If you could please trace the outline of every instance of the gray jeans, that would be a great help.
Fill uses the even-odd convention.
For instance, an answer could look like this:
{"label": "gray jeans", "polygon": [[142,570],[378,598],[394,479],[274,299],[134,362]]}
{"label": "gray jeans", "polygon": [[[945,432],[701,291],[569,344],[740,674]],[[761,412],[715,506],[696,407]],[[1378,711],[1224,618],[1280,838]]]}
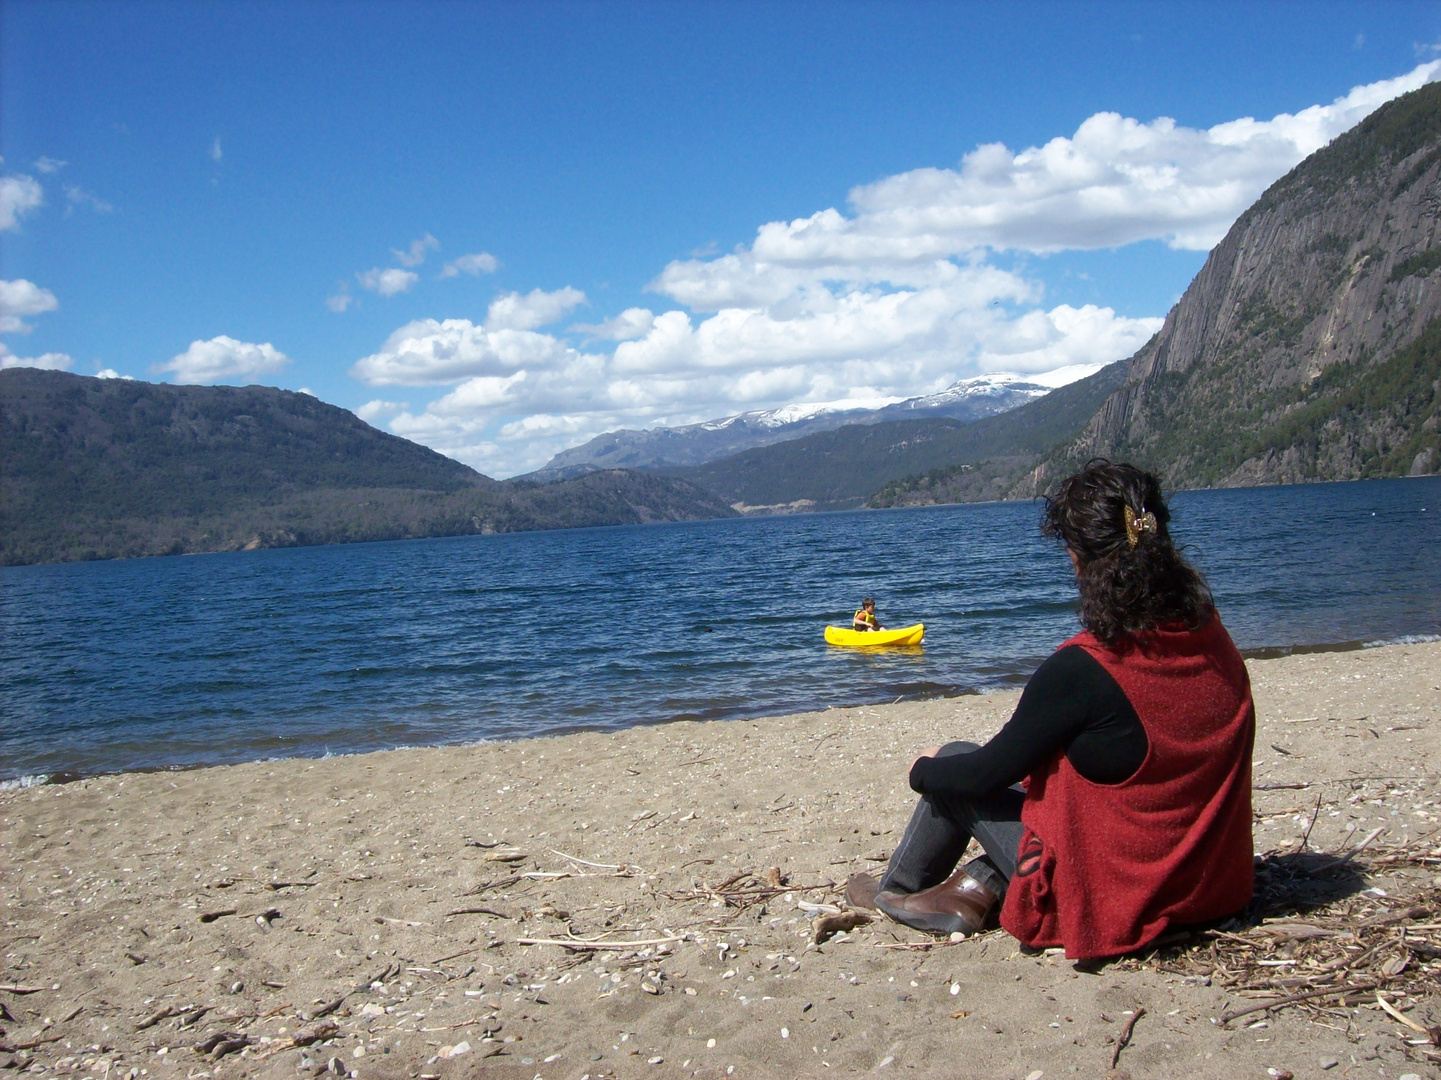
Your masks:
{"label": "gray jeans", "polygon": [[[921,798],[880,882],[880,889],[912,894],[941,883],[953,873],[973,836],[979,841],[986,853],[965,865],[969,875],[1003,898],[1010,878],[1015,875],[1017,854],[1024,830],[1019,818],[1025,791],[1015,786],[983,799],[966,799],[927,795]],[[941,748],[938,757],[978,751],[979,747],[972,742],[952,742]]]}

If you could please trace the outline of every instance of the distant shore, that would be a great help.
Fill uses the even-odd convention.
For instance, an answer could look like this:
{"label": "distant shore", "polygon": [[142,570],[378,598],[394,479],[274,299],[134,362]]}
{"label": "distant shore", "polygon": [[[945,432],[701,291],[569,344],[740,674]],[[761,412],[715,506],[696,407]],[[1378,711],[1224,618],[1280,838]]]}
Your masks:
{"label": "distant shore", "polygon": [[[1022,957],[1002,932],[931,950],[898,947],[922,936],[879,922],[812,948],[809,903],[835,903],[849,873],[881,867],[913,805],[904,772],[916,748],[951,738],[984,739],[1005,721],[1017,697],[1014,691],[740,721],[688,722],[490,744],[113,776],[0,792],[0,847],[5,853],[6,986],[10,1059],[62,1069],[149,1069],[149,1076],[295,1076],[297,1065],[338,1058],[361,1077],[464,1076],[482,1060],[501,1077],[633,1075],[659,1057],[657,1075],[743,1076],[873,1070],[886,1058],[924,1077],[947,1061],[986,1060],[988,1075],[1103,1074],[1122,1010],[1146,1006],[1125,1062],[1135,1075],[1240,1076],[1289,1067],[1298,1076],[1328,1053],[1346,1066],[1326,1076],[1361,1076],[1357,1044],[1291,1010],[1274,1014],[1262,1032],[1210,1023],[1235,997],[1142,964],[1082,977],[1057,957]],[[1324,852],[1384,826],[1375,846],[1408,844],[1441,825],[1441,642],[1251,660],[1259,717],[1255,771],[1256,851],[1294,848],[1315,814],[1307,844]],[[1407,1071],[1385,1015],[1360,1009],[1351,1019],[1370,1055],[1364,1075]],[[217,1031],[253,1040],[217,1063],[191,1047]],[[1393,897],[1433,886],[1381,869],[1368,882]],[[322,1009],[337,1027],[320,1046],[285,1048],[298,1030],[314,1033]],[[570,938],[635,942],[629,949],[564,947]]]}

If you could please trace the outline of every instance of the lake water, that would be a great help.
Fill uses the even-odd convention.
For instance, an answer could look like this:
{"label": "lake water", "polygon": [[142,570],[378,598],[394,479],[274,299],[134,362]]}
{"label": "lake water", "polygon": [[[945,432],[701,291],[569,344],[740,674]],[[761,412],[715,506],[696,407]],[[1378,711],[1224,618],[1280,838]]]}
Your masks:
{"label": "lake water", "polygon": [[[1057,643],[1075,631],[1073,582],[1065,553],[1039,536],[1037,504],[1009,503],[547,532],[5,569],[0,574],[0,780],[465,742],[692,718],[735,718],[984,690],[1021,682]],[[1441,478],[1183,493],[1173,498],[1173,531],[1212,583],[1223,618],[1243,650],[1376,643],[1441,634]],[[865,653],[827,647],[821,637],[826,623],[846,624],[862,596],[875,595],[883,624],[927,623],[924,647]]]}

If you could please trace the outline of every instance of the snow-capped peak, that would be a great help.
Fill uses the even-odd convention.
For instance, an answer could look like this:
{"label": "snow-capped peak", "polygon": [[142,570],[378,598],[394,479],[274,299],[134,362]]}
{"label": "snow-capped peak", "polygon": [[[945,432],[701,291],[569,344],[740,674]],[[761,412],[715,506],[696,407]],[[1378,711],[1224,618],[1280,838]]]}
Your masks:
{"label": "snow-capped peak", "polygon": [[896,397],[879,397],[849,398],[826,402],[790,404],[770,410],[756,411],[705,422],[696,426],[704,430],[720,430],[740,421],[759,427],[779,427],[820,416],[828,413],[875,410],[904,399]]}

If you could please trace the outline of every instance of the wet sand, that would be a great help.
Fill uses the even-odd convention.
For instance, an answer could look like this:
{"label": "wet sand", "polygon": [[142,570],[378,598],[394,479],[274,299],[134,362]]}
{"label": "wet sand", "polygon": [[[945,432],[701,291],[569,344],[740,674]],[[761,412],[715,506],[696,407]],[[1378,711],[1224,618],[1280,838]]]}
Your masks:
{"label": "wet sand", "polygon": [[[1409,1032],[1372,1004],[1326,1021],[1295,1008],[1221,1027],[1215,1019],[1248,999],[1184,973],[1162,954],[1083,972],[1059,955],[1025,956],[1003,931],[942,945],[883,919],[814,945],[811,904],[836,903],[850,873],[882,866],[914,803],[904,775],[917,749],[954,738],[985,739],[1008,718],[1015,692],[741,721],[690,723],[506,743],[102,778],[0,793],[0,870],[4,901],[1,1064],[39,1074],[81,1072],[109,1077],[295,1077],[329,1069],[368,1077],[809,1076],[863,1073],[1024,1078],[1107,1075],[1120,1029],[1144,1007],[1119,1066],[1133,1077],[1441,1077]],[[1259,721],[1255,766],[1256,852],[1291,850],[1342,851],[1384,826],[1355,866],[1379,851],[1441,844],[1441,642],[1251,661]],[[1379,912],[1404,897],[1437,896],[1441,864],[1376,867],[1353,886]],[[1441,993],[1399,1002],[1422,1024],[1441,1023]],[[243,1045],[220,1057],[194,1049],[220,1033]],[[307,1047],[291,1046],[297,1033],[327,1037]]]}

